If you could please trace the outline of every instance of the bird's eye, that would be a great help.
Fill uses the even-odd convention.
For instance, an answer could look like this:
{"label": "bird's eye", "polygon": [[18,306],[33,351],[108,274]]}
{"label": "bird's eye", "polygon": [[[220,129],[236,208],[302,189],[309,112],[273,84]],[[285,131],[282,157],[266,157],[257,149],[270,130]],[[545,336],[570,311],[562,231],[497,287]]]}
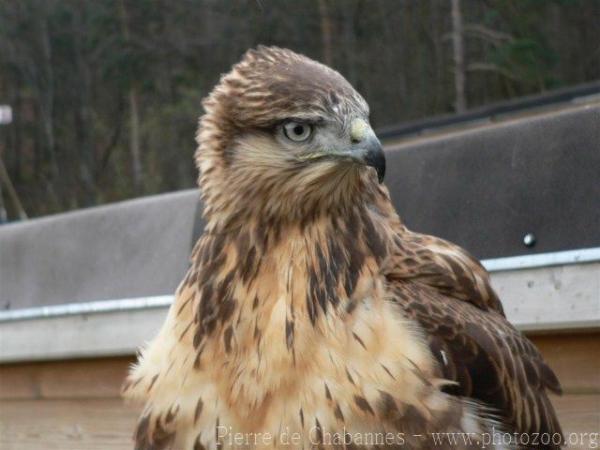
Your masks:
{"label": "bird's eye", "polygon": [[314,128],[309,124],[290,121],[284,125],[283,130],[286,137],[290,140],[296,142],[303,142],[307,140],[311,135]]}

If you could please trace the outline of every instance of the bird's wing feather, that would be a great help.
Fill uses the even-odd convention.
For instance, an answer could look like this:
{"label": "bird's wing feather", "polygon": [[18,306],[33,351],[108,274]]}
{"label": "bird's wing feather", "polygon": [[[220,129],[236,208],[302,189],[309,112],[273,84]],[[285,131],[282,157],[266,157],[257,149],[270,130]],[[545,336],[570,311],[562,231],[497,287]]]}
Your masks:
{"label": "bird's wing feather", "polygon": [[398,249],[388,261],[387,278],[398,280],[406,279],[429,286],[450,297],[470,303],[485,311],[495,311],[504,316],[502,304],[489,283],[489,275],[479,261],[462,248],[440,238],[412,232],[402,228],[396,237],[396,245]]}
{"label": "bird's wing feather", "polygon": [[[442,376],[458,384],[445,388],[450,394],[476,399],[492,407],[512,430],[518,433],[548,433],[550,437],[561,431],[555,412],[547,396],[547,390],[560,393],[561,389],[556,376],[543,360],[535,346],[505,319],[499,300],[489,284],[489,278],[485,270],[461,249],[440,239],[421,235],[402,236],[405,251],[410,244],[412,250],[392,258],[386,275],[394,299],[407,316],[420,324],[427,337],[430,348],[438,361]],[[405,263],[407,258],[413,258],[417,263],[407,267]],[[418,264],[425,264],[424,271],[419,271]],[[444,249],[441,254],[436,255],[437,249]],[[553,445],[544,448],[561,448]]]}

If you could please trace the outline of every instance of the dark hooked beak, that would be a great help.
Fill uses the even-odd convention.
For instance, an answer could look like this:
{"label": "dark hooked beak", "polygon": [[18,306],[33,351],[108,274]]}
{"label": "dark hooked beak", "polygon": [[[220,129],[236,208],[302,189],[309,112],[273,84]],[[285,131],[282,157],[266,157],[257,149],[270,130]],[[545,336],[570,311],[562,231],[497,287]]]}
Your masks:
{"label": "dark hooked beak", "polygon": [[365,140],[354,145],[352,152],[353,159],[361,163],[374,168],[377,174],[379,183],[382,183],[384,179],[386,168],[386,161],[384,152],[381,144],[375,135],[371,135],[365,139]]}

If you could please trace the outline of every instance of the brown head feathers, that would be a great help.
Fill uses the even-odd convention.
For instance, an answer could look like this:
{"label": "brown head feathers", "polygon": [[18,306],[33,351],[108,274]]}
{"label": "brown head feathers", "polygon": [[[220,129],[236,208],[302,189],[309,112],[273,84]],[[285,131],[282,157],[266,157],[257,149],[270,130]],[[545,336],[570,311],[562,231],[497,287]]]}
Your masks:
{"label": "brown head feathers", "polygon": [[[368,121],[369,110],[366,102],[338,72],[306,57],[285,49],[261,46],[248,52],[220,81],[203,103],[205,113],[200,120],[196,160],[200,173],[199,183],[203,194],[205,214],[211,230],[248,214],[297,219],[309,212],[323,208],[337,208],[363,191],[357,167],[323,159],[316,164],[309,151],[322,151],[326,145],[348,133],[351,119],[358,117]],[[278,139],[277,127],[289,120],[301,122],[320,129],[327,123],[330,136],[319,148],[316,141],[305,143],[303,159]]]}

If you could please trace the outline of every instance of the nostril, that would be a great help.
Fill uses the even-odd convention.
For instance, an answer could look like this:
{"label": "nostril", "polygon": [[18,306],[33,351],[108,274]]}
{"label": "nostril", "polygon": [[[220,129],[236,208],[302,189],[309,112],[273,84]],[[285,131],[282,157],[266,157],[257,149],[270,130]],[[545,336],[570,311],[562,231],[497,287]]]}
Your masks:
{"label": "nostril", "polygon": [[356,144],[361,142],[361,140],[357,138],[353,137],[351,139],[351,143]]}

